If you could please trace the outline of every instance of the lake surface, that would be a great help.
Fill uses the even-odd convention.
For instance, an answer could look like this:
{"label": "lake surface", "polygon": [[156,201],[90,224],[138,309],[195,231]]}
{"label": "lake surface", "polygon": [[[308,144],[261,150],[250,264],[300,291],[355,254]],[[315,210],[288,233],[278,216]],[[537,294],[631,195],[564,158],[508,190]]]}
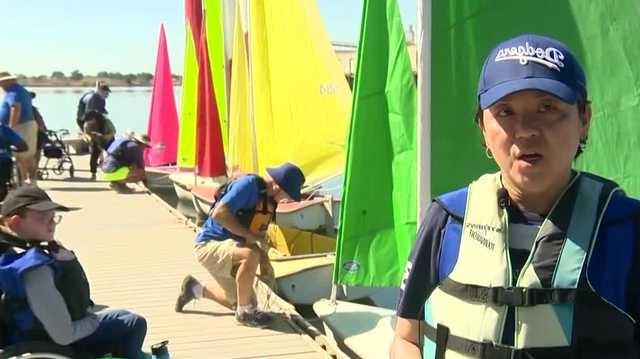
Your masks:
{"label": "lake surface", "polygon": [[[123,133],[127,128],[137,132],[146,132],[150,108],[152,87],[112,87],[112,92],[106,101],[106,108],[109,113],[108,116],[114,124],[118,133]],[[36,92],[37,96],[32,103],[40,110],[49,129],[54,130],[65,128],[74,133],[78,130],[75,121],[78,101],[81,95],[91,88],[81,87],[33,87],[27,89]],[[181,87],[174,87],[177,109],[180,114]]]}

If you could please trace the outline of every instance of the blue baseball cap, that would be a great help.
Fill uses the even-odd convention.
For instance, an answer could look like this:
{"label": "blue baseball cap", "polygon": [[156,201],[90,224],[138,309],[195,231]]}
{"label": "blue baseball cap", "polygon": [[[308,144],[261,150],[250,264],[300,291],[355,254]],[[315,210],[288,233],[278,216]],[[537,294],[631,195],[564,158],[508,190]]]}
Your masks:
{"label": "blue baseball cap", "polygon": [[277,185],[287,193],[294,201],[301,201],[301,189],[306,179],[303,173],[299,167],[291,163],[287,162],[278,167],[272,168],[267,168],[266,170],[270,177],[275,181]]}
{"label": "blue baseball cap", "polygon": [[486,109],[502,98],[513,93],[524,90],[539,90],[554,95],[566,103],[573,104],[580,98],[586,99],[586,78],[582,67],[566,45],[554,39],[534,34],[524,34],[501,43],[493,49],[485,61],[480,75],[477,94],[481,109]]}

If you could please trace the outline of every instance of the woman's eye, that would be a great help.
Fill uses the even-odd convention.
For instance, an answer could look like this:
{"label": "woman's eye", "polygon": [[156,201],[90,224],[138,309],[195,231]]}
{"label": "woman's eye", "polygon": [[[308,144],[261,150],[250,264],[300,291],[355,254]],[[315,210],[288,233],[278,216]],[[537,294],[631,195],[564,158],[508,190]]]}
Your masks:
{"label": "woman's eye", "polygon": [[506,117],[512,115],[513,113],[514,112],[509,109],[502,109],[498,111],[498,116],[501,117]]}
{"label": "woman's eye", "polygon": [[549,112],[554,110],[554,108],[552,104],[542,104],[539,108],[539,112]]}

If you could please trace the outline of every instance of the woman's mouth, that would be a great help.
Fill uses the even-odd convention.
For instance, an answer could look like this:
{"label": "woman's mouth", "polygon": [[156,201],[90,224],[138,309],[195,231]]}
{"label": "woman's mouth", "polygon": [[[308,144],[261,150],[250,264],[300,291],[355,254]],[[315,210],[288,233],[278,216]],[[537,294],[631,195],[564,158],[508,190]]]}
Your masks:
{"label": "woman's mouth", "polygon": [[543,159],[543,155],[536,153],[528,153],[526,154],[522,154],[517,156],[517,160],[522,161],[530,165],[534,165],[539,162]]}

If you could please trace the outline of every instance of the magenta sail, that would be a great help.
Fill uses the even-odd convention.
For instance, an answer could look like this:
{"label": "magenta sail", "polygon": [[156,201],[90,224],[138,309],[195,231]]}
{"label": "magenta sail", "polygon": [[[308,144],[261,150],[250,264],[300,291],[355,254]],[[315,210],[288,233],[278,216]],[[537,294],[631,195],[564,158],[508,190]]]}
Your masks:
{"label": "magenta sail", "polygon": [[147,166],[161,166],[175,164],[176,160],[178,135],[178,118],[173,87],[173,81],[170,66],[166,38],[163,24],[161,25],[154,80],[153,84],[152,97],[147,132],[151,139],[151,146],[145,152],[144,160]]}

